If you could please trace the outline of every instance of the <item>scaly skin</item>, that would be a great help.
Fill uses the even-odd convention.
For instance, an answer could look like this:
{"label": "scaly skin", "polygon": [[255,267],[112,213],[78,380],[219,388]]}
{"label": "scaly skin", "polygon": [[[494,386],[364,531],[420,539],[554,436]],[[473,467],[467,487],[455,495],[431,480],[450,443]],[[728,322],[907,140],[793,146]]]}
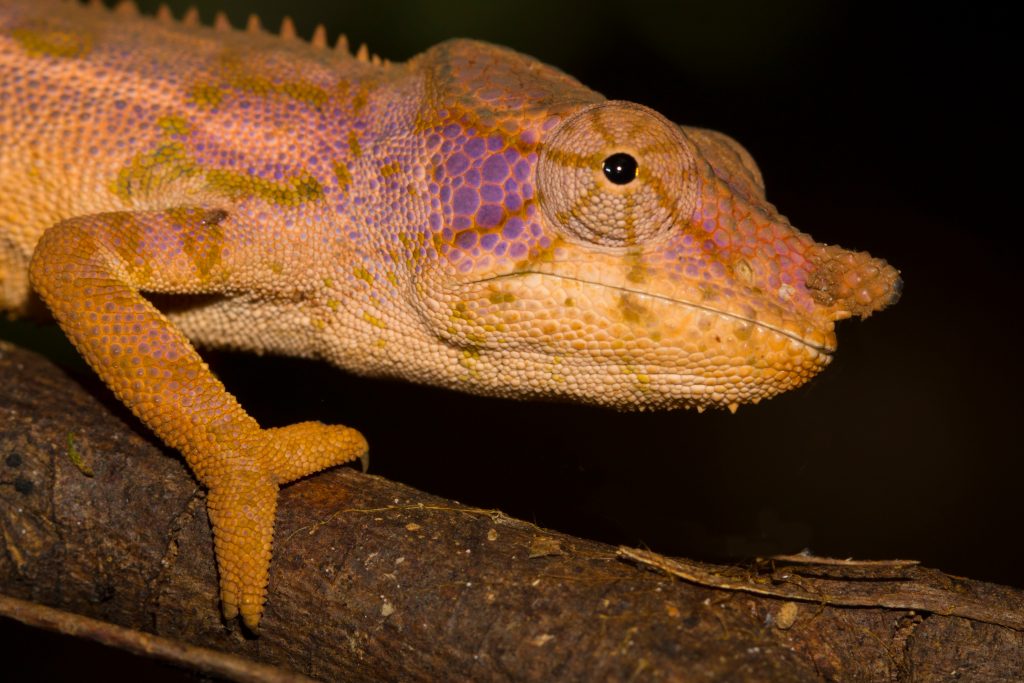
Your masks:
{"label": "scaly skin", "polygon": [[[869,255],[818,244],[792,227],[765,199],[760,173],[744,149],[722,134],[674,125],[646,107],[605,99],[552,67],[506,49],[464,40],[445,42],[402,65],[280,37],[136,17],[130,6],[116,12],[42,0],[16,0],[0,7],[0,307],[21,314],[33,309],[33,287],[78,349],[122,401],[167,443],[180,450],[209,493],[224,612],[256,630],[264,603],[277,489],[292,479],[366,454],[366,442],[352,429],[307,423],[276,430],[260,428],[208,370],[191,344],[317,357],[358,373],[393,376],[491,395],[571,399],[629,410],[735,405],[772,396],[806,381],[827,364],[835,347],[834,320],[877,311],[899,296],[897,271]],[[203,295],[162,314],[142,293]],[[637,170],[610,177],[603,166],[612,154],[630,154]]]}

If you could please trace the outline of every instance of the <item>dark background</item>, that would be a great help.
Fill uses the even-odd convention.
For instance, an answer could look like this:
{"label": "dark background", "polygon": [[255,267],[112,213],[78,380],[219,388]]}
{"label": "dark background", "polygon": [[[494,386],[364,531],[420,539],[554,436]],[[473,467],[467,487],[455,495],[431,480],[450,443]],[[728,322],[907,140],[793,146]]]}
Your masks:
{"label": "dark background", "polygon": [[[556,65],[609,97],[652,105],[675,122],[716,128],[737,138],[750,150],[764,173],[769,198],[796,226],[822,241],[870,251],[901,269],[906,285],[901,303],[863,322],[840,323],[837,360],[808,386],[731,416],[727,412],[628,414],[568,405],[514,403],[395,383],[355,378],[317,363],[219,353],[205,354],[229,388],[266,427],[315,418],[361,428],[371,442],[372,472],[469,504],[496,509],[565,532],[703,560],[734,561],[809,548],[817,554],[871,559],[912,558],[952,573],[1024,587],[1021,546],[1023,467],[1017,435],[1024,385],[1018,335],[1021,177],[1009,93],[1020,94],[1021,79],[1008,17],[986,9],[911,7],[807,0],[598,4],[525,0],[507,4],[464,2],[287,2],[202,2],[204,22],[224,8],[236,26],[255,10],[273,27],[287,11],[306,37],[317,21],[391,60],[404,60],[443,38],[467,36],[504,44]],[[78,369],[56,331],[44,332],[32,343]],[[36,333],[28,323],[0,326],[0,336],[21,340]],[[179,17],[187,3],[172,2]]]}

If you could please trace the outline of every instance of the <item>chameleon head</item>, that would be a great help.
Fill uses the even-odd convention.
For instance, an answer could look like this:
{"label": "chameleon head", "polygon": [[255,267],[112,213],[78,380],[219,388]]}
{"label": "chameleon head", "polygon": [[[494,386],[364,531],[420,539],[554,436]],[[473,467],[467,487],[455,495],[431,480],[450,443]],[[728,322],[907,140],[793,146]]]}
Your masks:
{"label": "chameleon head", "polygon": [[456,387],[484,393],[518,396],[553,396],[629,409],[724,406],[760,400],[804,383],[828,364],[835,347],[834,322],[854,314],[864,317],[895,301],[901,288],[897,270],[870,255],[819,244],[794,228],[765,199],[761,176],[749,154],[733,140],[716,132],[677,126],[650,109],[630,102],[596,101],[505,129],[516,131],[482,135],[468,123],[448,127],[448,151],[435,156],[440,197],[439,231],[434,235],[442,271],[421,278],[424,319],[462,367]]}

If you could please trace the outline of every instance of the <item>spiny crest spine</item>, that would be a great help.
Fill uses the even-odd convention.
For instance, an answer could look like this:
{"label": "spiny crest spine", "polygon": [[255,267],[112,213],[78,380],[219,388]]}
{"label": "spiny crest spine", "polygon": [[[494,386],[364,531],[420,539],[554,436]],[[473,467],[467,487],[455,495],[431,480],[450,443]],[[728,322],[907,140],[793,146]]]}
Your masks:
{"label": "spiny crest spine", "polygon": [[[192,5],[187,8],[181,19],[176,19],[170,7],[165,3],[160,3],[155,12],[155,20],[165,24],[177,24],[184,27],[197,27],[203,25],[197,6]],[[379,66],[390,66],[389,61],[371,53],[364,42],[353,55],[346,34],[339,34],[332,48],[339,53],[353,56],[360,61]],[[110,10],[102,0],[84,0],[88,7],[109,11],[128,17],[143,16],[134,0],[121,0]],[[286,41],[302,40],[291,17],[286,15],[282,20],[279,30],[275,35]],[[331,48],[326,28],[323,24],[317,24],[308,43],[317,48]],[[229,32],[235,29],[226,13],[221,10],[216,12],[212,25],[215,31]],[[259,34],[268,33],[264,28],[258,15],[253,13],[248,16],[244,31],[251,34]]]}

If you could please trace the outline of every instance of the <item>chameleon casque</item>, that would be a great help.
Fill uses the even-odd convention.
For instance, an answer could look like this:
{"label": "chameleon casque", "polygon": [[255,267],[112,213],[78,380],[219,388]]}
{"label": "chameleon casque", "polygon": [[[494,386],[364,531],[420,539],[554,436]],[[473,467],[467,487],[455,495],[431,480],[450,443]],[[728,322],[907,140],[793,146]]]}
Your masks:
{"label": "chameleon casque", "polygon": [[[0,8],[0,309],[24,316],[45,304],[75,346],[111,389],[162,440],[180,451],[208,493],[224,614],[257,629],[265,598],[278,487],[315,471],[364,456],[368,445],[355,429],[309,422],[276,429],[261,429],[208,369],[192,344],[320,358],[356,373],[396,377],[501,397],[569,399],[626,410],[725,407],[761,400],[804,383],[828,364],[835,348],[834,321],[854,315],[865,317],[899,298],[898,271],[868,254],[815,243],[767,203],[759,168],[739,144],[719,132],[679,126],[640,104],[608,100],[556,69],[505,48],[467,40],[447,41],[400,65],[327,45],[322,28],[306,43],[287,20],[278,36],[264,33],[254,18],[247,31],[233,30],[222,15],[211,28],[199,26],[194,11],[183,19],[141,17],[131,4],[114,9],[42,0],[7,0]],[[145,297],[154,294],[193,295],[163,312]]]}

